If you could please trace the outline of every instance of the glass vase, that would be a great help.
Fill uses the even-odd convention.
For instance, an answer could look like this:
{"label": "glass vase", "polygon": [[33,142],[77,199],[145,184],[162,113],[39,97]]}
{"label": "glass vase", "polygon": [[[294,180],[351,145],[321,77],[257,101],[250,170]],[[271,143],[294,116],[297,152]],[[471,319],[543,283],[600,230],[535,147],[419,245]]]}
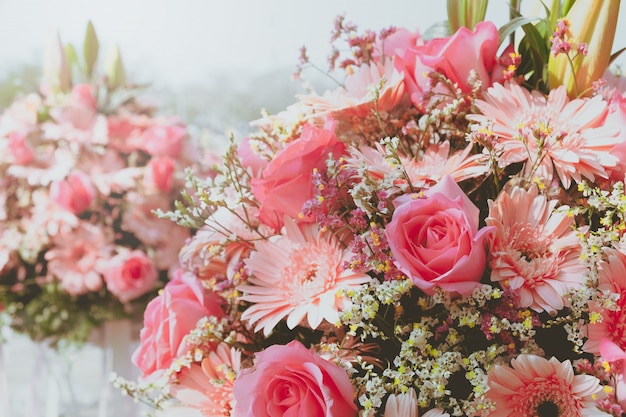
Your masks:
{"label": "glass vase", "polygon": [[112,372],[128,380],[137,380],[138,372],[131,362],[131,356],[139,341],[139,327],[129,320],[109,321],[93,331],[87,343],[80,346],[61,344],[57,349],[44,342],[34,342],[25,336],[13,333],[7,338],[0,340],[0,417],[139,417],[141,409],[133,399],[123,395],[111,382]]}

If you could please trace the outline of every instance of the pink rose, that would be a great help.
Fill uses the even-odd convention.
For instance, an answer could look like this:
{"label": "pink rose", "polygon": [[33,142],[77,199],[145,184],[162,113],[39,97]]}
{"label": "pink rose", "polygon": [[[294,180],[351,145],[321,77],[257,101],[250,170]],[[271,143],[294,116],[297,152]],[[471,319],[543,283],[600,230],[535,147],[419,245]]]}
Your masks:
{"label": "pink rose", "polygon": [[65,180],[56,181],[51,184],[50,193],[51,199],[63,208],[75,214],[80,214],[90,206],[95,197],[95,191],[88,176],[80,171],[76,171],[68,176]]}
{"label": "pink rose", "polygon": [[34,160],[34,156],[33,152],[26,142],[27,136],[26,132],[19,132],[11,132],[8,136],[9,140],[8,147],[10,154],[14,163],[18,165],[25,165],[29,163]]}
{"label": "pink rose", "polygon": [[183,147],[183,140],[186,135],[186,131],[185,127],[177,125],[156,125],[148,128],[143,132],[140,138],[140,148],[152,156],[168,156],[174,158],[178,157]]}
{"label": "pink rose", "polygon": [[141,249],[118,254],[109,261],[105,267],[103,274],[108,290],[112,293],[123,303],[133,300],[155,288],[155,285],[158,279],[158,271],[148,256]]}
{"label": "pink rose", "polygon": [[197,322],[202,318],[208,316],[222,317],[224,314],[222,308],[222,299],[216,294],[203,288],[202,284],[193,274],[184,274],[180,269],[175,278],[166,284],[162,292],[148,304],[144,313],[144,326],[140,333],[141,344],[133,354],[132,361],[142,372],[144,378],[151,376],[157,377],[171,365],[173,360],[185,354],[188,348],[183,339],[191,330],[195,329]]}
{"label": "pink rose", "polygon": [[284,215],[303,221],[312,221],[314,219],[300,218],[304,203],[314,196],[312,177],[314,169],[324,170],[330,152],[335,159],[345,153],[345,147],[342,142],[339,142],[332,130],[318,128],[311,125],[305,125],[300,138],[290,143],[282,150],[276,156],[264,169],[261,178],[252,179],[252,191],[261,204],[258,218],[264,223],[277,229],[281,226]]}
{"label": "pink rose", "polygon": [[441,181],[426,192],[423,198],[406,195],[395,200],[396,209],[385,231],[389,245],[395,259],[395,265],[412,280],[414,284],[428,294],[434,294],[434,287],[439,287],[447,291],[468,295],[482,278],[486,263],[485,240],[494,228],[487,226],[478,231],[479,211],[450,176],[445,176]]}
{"label": "pink rose", "polygon": [[452,81],[458,84],[463,92],[470,92],[472,87],[468,82],[468,78],[472,70],[476,72],[477,77],[482,81],[482,88],[486,89],[491,85],[493,80],[499,77],[497,60],[498,38],[498,30],[492,22],[485,21],[477,24],[473,31],[463,27],[450,37],[433,39],[422,44],[405,50],[401,56],[397,56],[396,63],[397,70],[404,72],[405,79],[412,101],[416,104],[420,103],[423,92],[428,87],[429,79],[425,74],[431,71],[439,71]]}
{"label": "pink rose", "polygon": [[[65,129],[72,128],[89,131],[93,129],[98,119],[97,104],[92,92],[91,87],[87,84],[78,84],[73,87],[71,93],[69,102],[64,106],[50,108],[50,114],[54,120],[61,124],[66,126],[60,126],[62,132]],[[61,135],[66,133],[57,133]]]}
{"label": "pink rose", "polygon": [[149,187],[154,188],[167,193],[167,192],[171,191],[173,184],[173,174],[175,166],[175,161],[172,157],[163,156],[161,157],[155,157],[151,159],[146,168],[146,172],[144,178],[144,184]]}
{"label": "pink rose", "polygon": [[83,107],[91,109],[95,111],[97,107],[97,103],[93,95],[91,86],[88,84],[78,84],[73,87],[71,93],[71,100],[73,105],[77,107]]}
{"label": "pink rose", "polygon": [[348,417],[357,415],[357,409],[354,403],[354,389],[345,370],[319,356],[314,352],[306,348],[299,341],[293,341],[286,345],[273,345],[256,355],[254,368],[244,370],[235,381],[234,392],[236,403],[233,417],[244,417],[295,416],[302,417]]}

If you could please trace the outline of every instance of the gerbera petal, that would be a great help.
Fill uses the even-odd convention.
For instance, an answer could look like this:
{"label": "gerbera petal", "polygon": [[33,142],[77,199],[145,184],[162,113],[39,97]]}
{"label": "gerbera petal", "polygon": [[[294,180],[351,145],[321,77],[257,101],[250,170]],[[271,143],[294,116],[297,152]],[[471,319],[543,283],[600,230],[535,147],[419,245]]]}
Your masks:
{"label": "gerbera petal", "polygon": [[291,329],[303,324],[304,318],[311,328],[316,329],[324,319],[334,324],[338,318],[338,307],[334,297],[338,291],[357,287],[371,280],[368,274],[355,272],[343,267],[351,249],[340,245],[335,235],[328,231],[321,231],[316,224],[299,224],[289,218],[285,218],[282,233],[270,239],[257,242],[246,264],[251,276],[247,283],[237,288],[243,293],[242,300],[252,303],[242,314],[242,319],[255,325],[255,331],[263,330],[265,335],[269,335],[275,326],[283,319],[287,319],[287,326]]}

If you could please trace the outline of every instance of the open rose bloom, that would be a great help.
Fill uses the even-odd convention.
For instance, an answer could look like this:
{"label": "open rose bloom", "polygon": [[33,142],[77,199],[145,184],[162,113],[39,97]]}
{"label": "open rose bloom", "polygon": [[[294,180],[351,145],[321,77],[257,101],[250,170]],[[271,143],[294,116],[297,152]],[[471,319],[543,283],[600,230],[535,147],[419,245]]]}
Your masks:
{"label": "open rose bloom", "polygon": [[[171,214],[197,229],[178,251],[182,276],[196,279],[193,292],[175,280],[147,307],[141,345],[133,357],[147,380],[175,397],[168,403],[128,384],[133,395],[162,407],[162,416],[436,417],[540,417],[625,416],[626,392],[626,193],[623,181],[626,122],[623,108],[626,82],[594,80],[583,94],[574,94],[563,84],[550,84],[546,70],[552,54],[566,54],[582,78],[608,57],[600,57],[606,48],[587,44],[596,32],[609,33],[614,23],[616,1],[579,0],[568,19],[558,19],[569,6],[550,11],[550,17],[515,20],[530,26],[512,34],[479,17],[482,1],[449,1],[451,32],[436,38],[428,28],[391,28],[361,31],[341,15],[335,22],[329,72],[339,81],[332,89],[300,95],[285,109],[252,122],[253,132],[230,145],[211,177],[196,175],[197,188],[184,208]],[[159,129],[136,135],[132,143],[152,157],[149,172],[140,179],[153,190],[169,189],[169,159],[177,153],[176,129]],[[123,220],[124,229],[149,239],[155,229],[145,216],[148,199],[140,199]],[[24,164],[33,148],[18,135],[13,140],[14,158]],[[79,208],[88,200],[77,183],[67,200]],[[206,300],[219,300],[219,313],[207,312]],[[309,63],[304,49],[299,67],[301,76]],[[135,261],[131,277],[147,276]],[[127,285],[135,281],[125,278],[105,285]]]}

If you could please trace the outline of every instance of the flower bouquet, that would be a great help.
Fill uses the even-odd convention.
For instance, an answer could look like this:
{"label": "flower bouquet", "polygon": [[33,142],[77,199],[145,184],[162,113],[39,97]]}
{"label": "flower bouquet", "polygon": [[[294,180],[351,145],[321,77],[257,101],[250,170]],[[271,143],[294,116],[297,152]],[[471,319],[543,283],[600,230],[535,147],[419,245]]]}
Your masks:
{"label": "flower bouquet", "polygon": [[186,127],[176,118],[157,115],[154,107],[140,101],[137,96],[143,87],[128,82],[117,46],[112,48],[100,73],[97,66],[99,43],[91,22],[87,29],[82,56],[69,44],[64,46],[57,35],[48,51],[40,91],[16,98],[0,117],[0,303],[11,327],[35,340],[85,342],[93,328],[109,320],[135,318],[139,321],[147,303],[168,280],[178,262],[177,251],[191,234],[189,230],[154,215],[153,210],[172,210],[185,180],[184,167],[197,166],[199,149],[192,143]]}
{"label": "flower bouquet", "polygon": [[[254,121],[255,133],[237,143],[233,140],[213,178],[193,176],[189,179],[194,192],[166,216],[198,232],[180,250],[181,269],[145,310],[140,346],[132,358],[144,374],[138,383],[115,379],[121,389],[139,399],[153,403],[160,416],[516,416],[621,416],[625,414],[626,314],[626,196],[624,190],[626,132],[623,79],[608,70],[620,1],[555,1],[542,16],[524,16],[514,1],[509,22],[499,29],[485,18],[486,1],[448,1],[450,33],[429,37],[402,27],[363,32],[340,16],[334,24],[329,74],[338,78],[337,87],[320,94],[303,94],[285,111]],[[303,48],[299,71],[310,64]]]}

